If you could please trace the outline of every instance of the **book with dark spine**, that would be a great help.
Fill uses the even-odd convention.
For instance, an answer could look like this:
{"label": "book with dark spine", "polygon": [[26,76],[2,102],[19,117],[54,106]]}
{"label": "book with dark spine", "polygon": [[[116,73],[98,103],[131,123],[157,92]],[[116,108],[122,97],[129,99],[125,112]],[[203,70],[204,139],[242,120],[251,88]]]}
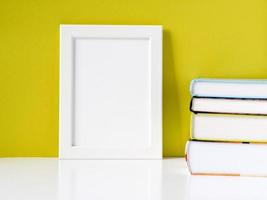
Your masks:
{"label": "book with dark spine", "polygon": [[205,113],[226,114],[247,115],[267,115],[267,99],[256,98],[241,98],[219,97],[204,97],[194,96],[191,100],[190,107],[190,111],[194,113]]}

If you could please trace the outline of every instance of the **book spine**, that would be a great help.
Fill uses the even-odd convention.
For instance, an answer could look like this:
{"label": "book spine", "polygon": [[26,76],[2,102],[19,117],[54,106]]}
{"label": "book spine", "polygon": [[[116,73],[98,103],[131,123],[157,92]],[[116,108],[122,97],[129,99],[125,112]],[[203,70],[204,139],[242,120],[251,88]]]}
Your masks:
{"label": "book spine", "polygon": [[193,139],[193,118],[194,116],[193,115],[195,114],[191,113],[190,118],[190,125],[191,123],[190,128],[190,132],[189,130],[190,134],[190,139]]}
{"label": "book spine", "polygon": [[196,83],[197,81],[198,83],[198,79],[193,79],[190,83],[190,92],[191,96],[194,96],[194,87]]}
{"label": "book spine", "polygon": [[190,164],[189,151],[190,142],[189,140],[186,144],[185,153],[185,158],[187,165],[188,171],[189,169],[190,174],[192,174],[192,172]]}

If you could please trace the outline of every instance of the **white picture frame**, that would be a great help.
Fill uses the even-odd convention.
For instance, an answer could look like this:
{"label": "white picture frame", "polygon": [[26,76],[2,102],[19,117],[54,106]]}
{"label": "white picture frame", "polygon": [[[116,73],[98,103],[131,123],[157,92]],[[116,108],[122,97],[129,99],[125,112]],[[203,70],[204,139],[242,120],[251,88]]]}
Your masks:
{"label": "white picture frame", "polygon": [[59,155],[60,159],[162,159],[162,27],[157,25],[146,26],[110,25],[60,25],[60,120]]}

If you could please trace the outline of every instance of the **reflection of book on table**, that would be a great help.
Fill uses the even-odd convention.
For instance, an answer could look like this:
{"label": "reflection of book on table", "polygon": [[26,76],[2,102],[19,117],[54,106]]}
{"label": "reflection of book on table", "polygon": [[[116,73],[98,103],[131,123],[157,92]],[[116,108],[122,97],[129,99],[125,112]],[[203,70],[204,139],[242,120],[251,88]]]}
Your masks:
{"label": "reflection of book on table", "polygon": [[199,175],[232,175],[237,176],[241,175],[258,176],[267,176],[267,144],[254,143],[222,142],[216,142],[194,141],[188,141],[186,151],[186,156],[189,169],[192,174]]}
{"label": "reflection of book on table", "polygon": [[214,200],[218,199],[227,200],[260,200],[267,199],[267,179],[260,177],[240,177],[218,176],[191,176],[188,181],[187,185],[186,196],[186,200]]}

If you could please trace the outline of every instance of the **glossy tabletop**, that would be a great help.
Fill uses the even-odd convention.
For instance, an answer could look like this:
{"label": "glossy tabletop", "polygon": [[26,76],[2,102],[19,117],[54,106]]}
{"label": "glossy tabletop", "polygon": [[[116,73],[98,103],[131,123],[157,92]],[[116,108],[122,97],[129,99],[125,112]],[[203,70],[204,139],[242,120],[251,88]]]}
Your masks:
{"label": "glossy tabletop", "polygon": [[14,159],[4,158],[0,160],[0,191],[1,199],[10,200],[69,200],[132,200],[197,200],[226,199],[230,200],[263,199],[267,199],[267,178],[253,177],[233,177],[211,176],[191,176],[188,171],[184,159],[178,158],[159,160],[59,160],[55,158],[50,159],[34,158],[24,158]]}

